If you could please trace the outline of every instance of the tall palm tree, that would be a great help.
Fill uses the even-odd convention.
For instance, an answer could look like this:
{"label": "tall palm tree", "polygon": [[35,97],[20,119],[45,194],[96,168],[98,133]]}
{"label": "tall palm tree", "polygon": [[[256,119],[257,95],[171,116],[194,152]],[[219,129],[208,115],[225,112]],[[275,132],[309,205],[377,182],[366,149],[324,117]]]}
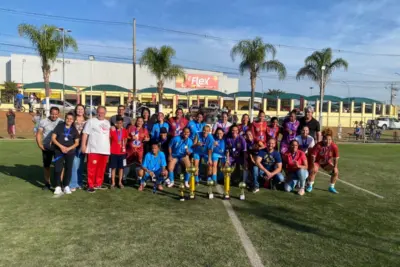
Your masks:
{"label": "tall palm tree", "polygon": [[268,95],[278,97],[281,95],[286,93],[286,92],[280,89],[268,89],[268,92],[265,94]]}
{"label": "tall palm tree", "polygon": [[[236,56],[240,56],[242,60],[239,66],[239,72],[243,75],[246,70],[250,72],[251,90],[251,101],[250,106],[254,108],[254,103],[256,83],[257,76],[259,72],[264,71],[275,71],[278,75],[281,80],[286,77],[286,69],[283,63],[275,59],[276,51],[275,47],[272,44],[264,43],[261,37],[257,37],[253,40],[242,40],[237,43],[231,50],[231,55],[233,62]],[[250,117],[253,118],[253,108],[251,108],[250,113]],[[271,53],[271,59],[267,61],[267,55]]]}
{"label": "tall palm tree", "polygon": [[179,77],[185,80],[185,73],[182,67],[179,65],[172,64],[172,57],[174,57],[176,53],[172,47],[164,45],[159,48],[153,47],[146,48],[141,57],[139,62],[141,67],[145,65],[154,76],[156,76],[157,82],[157,89],[159,97],[159,111],[162,111],[162,105],[164,85],[165,81],[172,80]]}
{"label": "tall palm tree", "polygon": [[[58,27],[51,25],[42,25],[41,27],[37,27],[33,25],[27,24],[19,24],[18,29],[19,35],[28,39],[29,39],[35,49],[41,58],[42,66],[41,65],[45,85],[46,105],[46,115],[49,115],[49,108],[50,86],[49,86],[51,70],[51,63],[53,63],[60,52],[62,52],[63,44],[62,33],[58,31]],[[76,41],[70,36],[66,34],[65,37],[65,49],[71,48],[77,52],[78,48]]]}
{"label": "tall palm tree", "polygon": [[322,50],[314,52],[309,56],[305,59],[305,65],[297,71],[296,79],[299,80],[302,78],[307,77],[318,84],[320,89],[320,122],[322,125],[322,116],[323,98],[325,93],[325,89],[326,85],[330,78],[334,70],[342,68],[347,71],[348,67],[348,62],[342,58],[332,59],[332,48],[326,48]]}

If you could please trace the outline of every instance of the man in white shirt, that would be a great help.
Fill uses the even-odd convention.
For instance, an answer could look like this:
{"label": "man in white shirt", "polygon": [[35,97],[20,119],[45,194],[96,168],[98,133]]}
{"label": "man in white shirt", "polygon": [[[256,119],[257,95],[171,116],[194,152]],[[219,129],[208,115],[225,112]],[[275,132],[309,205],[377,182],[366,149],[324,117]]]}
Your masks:
{"label": "man in white shirt", "polygon": [[109,155],[110,155],[110,122],[105,119],[106,112],[106,108],[100,105],[97,109],[97,118],[90,119],[86,122],[82,137],[82,152],[88,154],[87,159],[87,176],[88,192],[94,193],[96,189],[102,189],[105,171]]}
{"label": "man in white shirt", "polygon": [[296,136],[295,140],[299,143],[299,149],[303,151],[303,152],[307,154],[309,150],[315,146],[315,142],[313,137],[309,135],[309,130],[308,126],[305,126],[302,128],[301,135]]}

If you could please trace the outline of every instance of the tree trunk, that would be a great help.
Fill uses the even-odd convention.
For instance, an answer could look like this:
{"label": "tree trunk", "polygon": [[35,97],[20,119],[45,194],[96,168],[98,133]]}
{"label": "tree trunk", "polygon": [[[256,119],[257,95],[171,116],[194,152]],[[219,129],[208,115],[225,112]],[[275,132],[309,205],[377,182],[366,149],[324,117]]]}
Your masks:
{"label": "tree trunk", "polygon": [[157,86],[158,93],[159,97],[158,106],[158,112],[163,112],[163,85],[164,85],[162,81],[158,81]]}
{"label": "tree trunk", "polygon": [[46,100],[45,109],[46,117],[50,116],[50,87],[49,83],[50,77],[50,67],[48,66],[43,66],[42,68],[43,72],[43,76],[45,85],[45,94]]}
{"label": "tree trunk", "polygon": [[254,102],[255,98],[256,80],[256,74],[252,72],[251,75],[250,79],[251,81],[251,98],[249,110],[250,114],[250,120],[253,121],[254,113]]}

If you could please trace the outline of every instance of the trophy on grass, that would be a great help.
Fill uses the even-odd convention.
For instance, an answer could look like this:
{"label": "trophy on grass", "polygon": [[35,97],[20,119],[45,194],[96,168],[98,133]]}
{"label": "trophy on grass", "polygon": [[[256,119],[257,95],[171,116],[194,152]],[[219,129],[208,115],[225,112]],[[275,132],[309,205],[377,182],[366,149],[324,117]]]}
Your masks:
{"label": "trophy on grass", "polygon": [[194,162],[194,160],[192,159],[190,167],[186,168],[186,172],[190,174],[189,185],[190,195],[190,199],[194,199],[195,197],[195,188],[196,184],[195,179],[196,168]]}
{"label": "trophy on grass", "polygon": [[184,175],[182,172],[180,175],[180,183],[179,187],[180,191],[180,201],[185,201],[185,192],[184,179]]}
{"label": "trophy on grass", "polygon": [[229,200],[230,198],[230,190],[231,174],[233,171],[235,169],[228,165],[225,165],[221,170],[224,175],[224,198],[225,200]]}
{"label": "trophy on grass", "polygon": [[239,183],[240,193],[240,200],[245,200],[245,192],[244,194],[246,187],[246,183],[243,181]]}
{"label": "trophy on grass", "polygon": [[208,195],[209,199],[213,199],[214,198],[213,191],[213,186],[215,185],[215,181],[211,179],[210,178],[207,182],[208,190]]}

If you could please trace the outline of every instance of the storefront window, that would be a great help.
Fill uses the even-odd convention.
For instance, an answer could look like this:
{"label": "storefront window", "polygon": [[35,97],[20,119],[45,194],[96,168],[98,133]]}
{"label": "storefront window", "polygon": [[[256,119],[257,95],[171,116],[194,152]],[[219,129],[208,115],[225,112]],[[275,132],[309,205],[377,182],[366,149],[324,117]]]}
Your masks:
{"label": "storefront window", "polygon": [[116,106],[120,105],[120,97],[118,96],[119,97],[113,96],[106,96],[106,97],[105,105],[108,106]]}

